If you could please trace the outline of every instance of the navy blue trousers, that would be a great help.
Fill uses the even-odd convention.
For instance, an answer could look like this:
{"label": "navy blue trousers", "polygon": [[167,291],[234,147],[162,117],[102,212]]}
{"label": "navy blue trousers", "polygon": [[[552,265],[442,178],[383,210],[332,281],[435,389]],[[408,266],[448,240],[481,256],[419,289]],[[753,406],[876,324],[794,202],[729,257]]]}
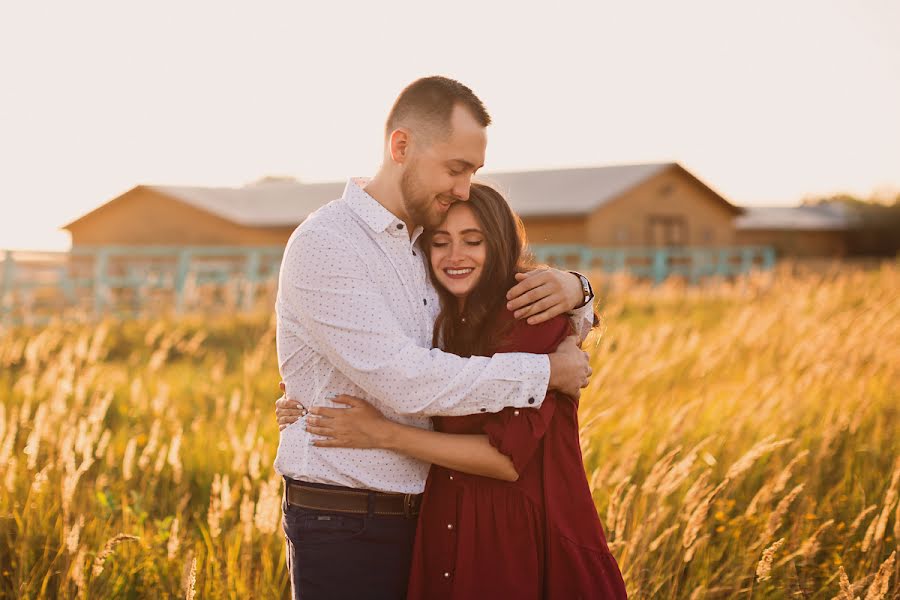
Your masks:
{"label": "navy blue trousers", "polygon": [[[289,505],[283,500],[283,528],[286,538],[286,559],[291,581],[292,593],[294,600],[339,600],[348,599],[397,600],[405,598],[415,535],[417,519],[398,516],[377,516],[373,514],[358,515],[307,509]],[[304,484],[329,489],[343,489],[338,487],[319,484]]]}

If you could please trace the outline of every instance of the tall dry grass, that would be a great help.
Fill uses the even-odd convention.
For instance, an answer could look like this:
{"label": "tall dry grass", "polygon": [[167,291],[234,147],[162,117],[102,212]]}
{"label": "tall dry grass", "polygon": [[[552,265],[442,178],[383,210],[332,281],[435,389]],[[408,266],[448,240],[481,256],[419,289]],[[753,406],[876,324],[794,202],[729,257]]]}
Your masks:
{"label": "tall dry grass", "polygon": [[898,545],[900,462],[900,271],[896,264],[873,270],[826,270],[797,277],[783,271],[692,289],[676,282],[654,289],[622,281],[603,311],[606,328],[592,338],[594,377],[581,410],[583,447],[586,467],[611,545],[621,564],[631,595],[636,598],[831,597],[839,595],[842,568],[855,598],[900,594],[900,576],[891,557]]}
{"label": "tall dry grass", "polygon": [[[633,598],[878,598],[898,595],[900,576],[894,554],[900,537],[900,378],[900,266],[890,264],[873,271],[840,269],[799,274],[783,271],[695,288],[672,282],[657,288],[617,280],[602,304],[603,329],[589,339],[596,376],[582,400],[581,417],[585,465],[608,536]],[[280,482],[271,469],[278,437],[272,411],[278,380],[271,315],[258,316],[107,321],[92,325],[62,319],[40,329],[16,329],[1,334],[0,345],[0,596],[22,598],[57,597],[103,598],[121,597],[284,598],[288,588],[280,526]]]}

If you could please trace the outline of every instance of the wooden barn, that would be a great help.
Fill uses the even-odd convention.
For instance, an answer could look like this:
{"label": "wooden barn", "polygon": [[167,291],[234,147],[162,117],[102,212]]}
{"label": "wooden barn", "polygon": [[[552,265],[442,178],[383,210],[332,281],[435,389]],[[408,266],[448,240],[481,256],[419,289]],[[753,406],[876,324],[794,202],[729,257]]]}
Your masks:
{"label": "wooden barn", "polygon": [[785,207],[747,207],[745,213],[735,220],[736,240],[737,244],[762,245],[772,247],[778,256],[839,258],[846,255],[848,247],[848,233],[856,224],[856,218],[846,212],[844,205],[832,205]]}
{"label": "wooden barn", "polygon": [[[488,174],[480,178],[502,190],[523,219],[532,245],[561,245],[620,249],[673,248],[695,249],[751,245],[774,247],[779,255],[842,257],[846,246],[845,237],[851,223],[847,216],[825,207],[787,207],[743,208],[735,205],[677,163],[655,163]],[[65,226],[72,236],[73,250],[107,246],[232,247],[283,247],[295,227],[317,208],[341,196],[345,182],[307,184],[288,178],[267,178],[240,188],[218,188],[139,185]]]}
{"label": "wooden barn", "polygon": [[301,184],[292,179],[267,178],[240,188],[218,188],[139,185],[65,226],[71,234],[73,248],[94,246],[283,246],[296,226],[309,214],[328,201],[341,195],[344,183]]}
{"label": "wooden barn", "polygon": [[484,177],[505,192],[512,206],[522,216],[531,244],[576,244],[591,247],[623,248],[674,246],[721,246],[734,244],[734,219],[743,212],[675,162],[495,174]]}

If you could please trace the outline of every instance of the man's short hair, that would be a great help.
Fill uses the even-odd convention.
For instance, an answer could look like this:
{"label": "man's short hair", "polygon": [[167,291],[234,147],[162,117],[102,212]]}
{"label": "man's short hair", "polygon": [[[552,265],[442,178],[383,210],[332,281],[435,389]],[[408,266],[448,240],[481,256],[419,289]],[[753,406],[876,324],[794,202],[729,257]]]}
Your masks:
{"label": "man's short hair", "polygon": [[451,133],[450,124],[453,108],[458,104],[463,105],[484,128],[491,124],[491,118],[480,99],[466,86],[455,80],[440,76],[431,76],[416,80],[405,88],[397,98],[389,114],[386,124],[385,136],[401,126],[419,129],[427,138],[445,138]]}

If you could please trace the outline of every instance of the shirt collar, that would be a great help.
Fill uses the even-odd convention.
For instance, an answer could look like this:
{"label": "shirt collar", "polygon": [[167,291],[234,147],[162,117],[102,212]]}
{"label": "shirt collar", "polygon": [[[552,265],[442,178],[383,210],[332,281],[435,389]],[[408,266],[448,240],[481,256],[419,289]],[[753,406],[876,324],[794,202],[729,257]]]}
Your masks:
{"label": "shirt collar", "polygon": [[[364,187],[369,182],[368,178],[355,177],[348,180],[342,197],[356,214],[374,231],[380,233],[386,231],[392,235],[398,235],[407,236],[406,226],[403,222],[365,191]],[[415,242],[424,230],[419,225],[413,232],[411,243]]]}

